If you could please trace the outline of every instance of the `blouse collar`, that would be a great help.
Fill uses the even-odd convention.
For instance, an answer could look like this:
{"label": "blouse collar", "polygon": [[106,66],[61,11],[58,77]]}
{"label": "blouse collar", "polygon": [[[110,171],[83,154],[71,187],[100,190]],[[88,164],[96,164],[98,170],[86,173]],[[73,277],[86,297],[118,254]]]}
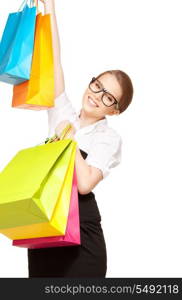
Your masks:
{"label": "blouse collar", "polygon": [[76,116],[77,114],[76,129],[80,131],[81,130],[85,132],[86,133],[88,133],[92,131],[96,128],[103,128],[107,127],[108,123],[106,116],[104,119],[99,120],[92,124],[85,126],[81,128],[80,127],[80,121],[79,117],[81,110],[81,108],[78,112],[77,110]]}

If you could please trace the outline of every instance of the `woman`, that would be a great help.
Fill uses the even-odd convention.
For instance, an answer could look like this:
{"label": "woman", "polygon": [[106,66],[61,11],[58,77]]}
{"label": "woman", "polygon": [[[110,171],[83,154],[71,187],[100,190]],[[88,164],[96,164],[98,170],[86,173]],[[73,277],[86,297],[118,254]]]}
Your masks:
{"label": "woman", "polygon": [[45,13],[50,13],[52,25],[55,67],[55,107],[48,109],[49,137],[52,137],[56,132],[58,140],[62,130],[68,122],[72,123],[73,129],[67,137],[77,140],[77,148],[75,161],[75,165],[77,176],[79,203],[81,239],[81,245],[77,246],[60,247],[40,249],[28,249],[28,255],[29,277],[105,277],[107,269],[107,254],[105,241],[101,223],[101,217],[94,194],[92,191],[95,186],[110,173],[111,169],[120,163],[122,140],[116,131],[108,126],[106,116],[109,115],[119,115],[126,109],[131,102],[133,94],[133,89],[131,81],[127,74],[119,70],[107,71],[92,79],[89,84],[83,96],[81,110],[77,113],[74,109],[66,94],[65,89],[63,71],[61,66],[59,37],[56,19],[54,0],[41,0],[45,6]]}

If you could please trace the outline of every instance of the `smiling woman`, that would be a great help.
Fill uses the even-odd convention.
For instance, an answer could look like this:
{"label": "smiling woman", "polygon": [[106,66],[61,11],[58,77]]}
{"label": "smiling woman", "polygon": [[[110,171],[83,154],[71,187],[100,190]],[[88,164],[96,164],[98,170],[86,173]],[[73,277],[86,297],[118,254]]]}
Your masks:
{"label": "smiling woman", "polygon": [[128,75],[122,71],[118,70],[111,70],[104,72],[90,81],[83,95],[81,109],[76,112],[67,96],[65,89],[63,72],[62,67],[60,75],[60,49],[54,4],[54,0],[45,0],[45,12],[51,14],[54,49],[56,88],[55,106],[47,110],[48,114],[49,138],[56,133],[59,137],[63,128],[68,122],[72,124],[74,129],[69,136],[77,141],[77,149],[75,161],[75,166],[77,177],[79,205],[80,222],[81,242],[81,246],[75,246],[41,249],[28,249],[29,277],[105,277],[107,269],[107,254],[105,241],[101,223],[101,216],[96,202],[95,195],[92,191],[96,185],[110,174],[111,170],[119,164],[121,160],[121,150],[122,140],[119,134],[113,129],[108,126],[107,117],[121,114],[128,106],[131,102],[133,94],[133,87],[130,79]]}

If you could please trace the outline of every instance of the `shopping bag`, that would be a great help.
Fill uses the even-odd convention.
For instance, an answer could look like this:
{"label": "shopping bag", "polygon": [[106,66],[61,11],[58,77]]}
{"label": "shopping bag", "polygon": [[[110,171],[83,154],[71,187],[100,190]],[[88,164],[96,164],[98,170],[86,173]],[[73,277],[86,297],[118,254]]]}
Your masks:
{"label": "shopping bag", "polygon": [[56,202],[67,173],[71,180],[72,176],[69,170],[70,161],[74,161],[74,154],[76,143],[69,139],[65,140],[59,141],[55,143],[41,145],[19,151],[17,154],[3,170],[0,175],[0,232],[4,229],[25,225],[46,222],[50,220],[53,213]]}
{"label": "shopping bag", "polygon": [[54,106],[55,91],[54,90],[54,62],[52,40],[51,23],[50,14],[42,15],[42,13],[38,13],[36,20],[35,40],[30,79],[27,81],[17,85],[14,85],[13,90],[12,107],[17,108],[29,109],[34,110],[40,110],[49,108]]}
{"label": "shopping bag", "polygon": [[[43,190],[41,194],[41,203],[43,207],[45,212],[47,212],[47,220],[42,220],[42,222],[28,224],[23,226],[19,226],[15,225],[15,227],[4,229],[0,229],[1,234],[2,233],[11,239],[17,239],[34,238],[41,237],[54,236],[65,235],[66,228],[68,217],[72,184],[73,172],[74,168],[75,152],[75,142],[73,141],[66,151],[64,157],[64,168],[69,160],[69,168],[65,175],[63,171],[61,159],[56,163],[56,167],[50,176],[50,180]],[[55,194],[56,188],[60,184],[61,180],[63,184],[57,196],[56,203],[52,195]],[[55,203],[54,208],[51,215],[49,210],[53,207],[53,203]],[[37,198],[40,198],[38,192]],[[51,180],[53,176],[54,180]]]}
{"label": "shopping bag", "polygon": [[[25,239],[13,240],[12,246],[13,245],[14,246],[23,247],[31,249],[42,248],[55,247],[80,245],[81,241],[80,240],[80,228],[79,209],[78,196],[77,183],[76,170],[74,170],[72,189],[70,203],[68,218],[66,230],[65,235],[59,236],[47,237],[31,239]],[[61,216],[61,211],[60,213],[60,218]]]}
{"label": "shopping bag", "polygon": [[[22,83],[29,79],[30,75],[34,43],[35,26],[36,18],[36,6],[33,6],[33,1],[27,1],[29,0],[23,2],[23,10],[14,13],[10,13],[8,17],[4,31],[2,37],[0,45],[0,81],[15,85]],[[28,6],[28,2],[30,2],[30,6]]]}

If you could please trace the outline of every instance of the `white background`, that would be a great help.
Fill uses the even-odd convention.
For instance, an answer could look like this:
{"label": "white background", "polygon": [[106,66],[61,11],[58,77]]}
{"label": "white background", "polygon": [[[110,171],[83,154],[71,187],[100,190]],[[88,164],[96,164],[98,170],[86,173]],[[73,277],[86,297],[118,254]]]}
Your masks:
{"label": "white background", "polygon": [[[182,208],[181,178],[182,162],[181,132],[182,124],[181,118],[182,98],[181,88],[182,68],[182,34],[181,1],[155,0],[55,0],[61,41],[62,63],[64,70],[67,94],[77,109],[80,108],[82,96],[91,77],[110,69],[121,69],[128,73],[132,79],[135,90],[133,101],[127,110],[118,117],[109,117],[109,124],[119,132],[123,139],[122,162],[112,173],[95,188],[96,199],[102,216],[102,224],[107,245],[108,261],[107,277],[167,277],[182,276],[181,212]],[[12,108],[12,86],[0,81],[0,171],[20,149],[41,143],[48,136],[47,111],[31,111]],[[27,277],[27,250],[10,246],[12,241],[1,235],[0,240],[0,277]],[[6,0],[1,3],[0,20],[0,33],[2,34],[8,14],[15,11],[19,8],[21,1]]]}

